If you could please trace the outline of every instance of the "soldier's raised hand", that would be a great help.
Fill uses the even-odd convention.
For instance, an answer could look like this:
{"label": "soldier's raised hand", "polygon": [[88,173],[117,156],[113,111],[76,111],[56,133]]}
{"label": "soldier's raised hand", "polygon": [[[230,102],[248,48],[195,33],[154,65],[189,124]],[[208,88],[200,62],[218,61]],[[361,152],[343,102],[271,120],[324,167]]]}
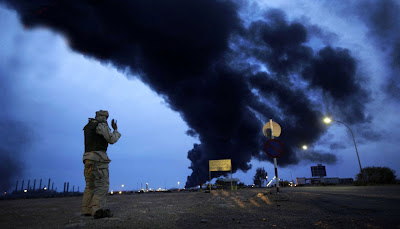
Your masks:
{"label": "soldier's raised hand", "polygon": [[111,125],[114,130],[117,130],[118,126],[117,128],[117,123],[116,119],[115,122],[113,118],[111,124]]}

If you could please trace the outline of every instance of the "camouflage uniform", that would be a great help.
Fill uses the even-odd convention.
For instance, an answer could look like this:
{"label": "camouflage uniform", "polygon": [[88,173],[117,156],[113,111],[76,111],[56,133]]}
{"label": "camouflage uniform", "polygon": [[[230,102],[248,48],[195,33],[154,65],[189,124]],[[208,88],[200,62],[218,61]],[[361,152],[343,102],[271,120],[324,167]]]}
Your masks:
{"label": "camouflage uniform", "polygon": [[[111,131],[105,119],[109,116],[107,111],[98,111],[96,114],[96,119],[90,118],[88,124],[84,127],[85,143],[85,152],[83,156],[83,162],[85,166],[84,173],[86,185],[83,197],[81,213],[84,215],[94,215],[97,210],[104,208],[109,187],[109,169],[108,165],[111,161],[106,152],[108,145],[117,142],[121,135],[117,130]],[[106,118],[97,118],[104,115]]]}

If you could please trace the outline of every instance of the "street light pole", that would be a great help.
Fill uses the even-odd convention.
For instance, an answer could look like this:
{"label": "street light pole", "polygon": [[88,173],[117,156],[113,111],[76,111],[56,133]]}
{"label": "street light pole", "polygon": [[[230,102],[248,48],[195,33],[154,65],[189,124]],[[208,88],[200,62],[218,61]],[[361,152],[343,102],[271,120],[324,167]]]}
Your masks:
{"label": "street light pole", "polygon": [[356,144],[355,138],[353,133],[350,127],[346,124],[340,121],[334,120],[332,121],[335,121],[344,125],[348,128],[352,136],[355,148],[357,154],[358,162],[359,162],[360,172],[362,172],[362,168],[359,156],[358,150]]}
{"label": "street light pole", "polygon": [[362,173],[362,168],[359,156],[358,150],[356,144],[355,138],[353,133],[350,127],[346,124],[340,121],[331,119],[327,117],[327,118],[324,119],[324,122],[328,124],[333,121],[340,123],[346,126],[349,130],[352,136],[355,148],[357,155],[358,160],[360,169],[360,173]]}

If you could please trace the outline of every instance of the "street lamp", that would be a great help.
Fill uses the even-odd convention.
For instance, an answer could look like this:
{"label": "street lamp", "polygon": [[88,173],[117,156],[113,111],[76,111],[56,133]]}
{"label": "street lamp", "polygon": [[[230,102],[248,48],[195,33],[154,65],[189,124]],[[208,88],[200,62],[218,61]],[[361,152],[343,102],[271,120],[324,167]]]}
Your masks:
{"label": "street lamp", "polygon": [[332,121],[332,119],[328,117],[325,117],[323,121],[327,124],[330,124]]}
{"label": "street lamp", "polygon": [[303,150],[307,150],[308,148],[308,146],[306,145],[304,145],[302,146]]}
{"label": "street lamp", "polygon": [[360,160],[359,155],[357,148],[356,143],[353,132],[352,131],[350,127],[346,124],[340,121],[331,119],[332,118],[326,117],[323,119],[324,123],[329,124],[333,121],[340,123],[344,125],[349,129],[352,136],[355,148],[357,155],[358,160],[360,169],[360,172],[362,172],[362,168]]}

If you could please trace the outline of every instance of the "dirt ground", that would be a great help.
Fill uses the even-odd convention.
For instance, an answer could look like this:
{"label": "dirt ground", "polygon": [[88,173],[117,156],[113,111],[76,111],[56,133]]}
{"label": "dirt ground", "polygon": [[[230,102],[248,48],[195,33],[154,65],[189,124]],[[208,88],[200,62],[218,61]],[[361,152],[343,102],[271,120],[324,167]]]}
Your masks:
{"label": "dirt ground", "polygon": [[210,229],[215,228],[400,228],[400,186],[368,186],[364,187],[348,186],[331,186],[282,188],[279,196],[273,188],[243,189],[235,191],[214,190],[210,193],[198,192],[184,192],[131,194],[113,195],[108,197],[108,206],[115,215],[111,218],[97,219],[81,216],[79,211],[82,197],[47,198],[37,199],[0,200],[0,228],[145,228],[206,228]]}

